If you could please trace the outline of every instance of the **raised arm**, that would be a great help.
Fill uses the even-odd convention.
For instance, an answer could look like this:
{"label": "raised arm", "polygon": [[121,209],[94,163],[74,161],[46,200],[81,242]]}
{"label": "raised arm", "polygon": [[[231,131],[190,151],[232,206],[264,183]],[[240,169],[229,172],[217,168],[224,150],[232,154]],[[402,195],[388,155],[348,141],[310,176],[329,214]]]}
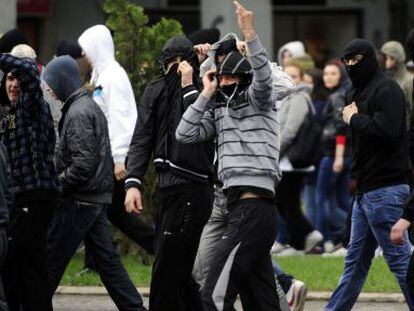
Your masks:
{"label": "raised arm", "polygon": [[[194,143],[208,140],[214,136],[216,132],[215,127],[214,112],[212,107],[209,107],[210,100],[215,93],[217,88],[217,83],[214,78],[215,71],[209,70],[203,78],[204,89],[193,104],[191,104],[185,112],[176,130],[176,139],[183,143]],[[183,97],[186,96],[184,93]],[[187,95],[191,96],[191,94]]]}
{"label": "raised arm", "polygon": [[247,10],[240,4],[236,1],[234,1],[238,23],[247,44],[249,53],[248,57],[254,72],[253,82],[249,89],[249,95],[250,103],[256,106],[261,110],[269,111],[276,102],[276,100],[273,96],[272,81],[272,72],[267,54],[255,31],[253,21],[253,12]]}

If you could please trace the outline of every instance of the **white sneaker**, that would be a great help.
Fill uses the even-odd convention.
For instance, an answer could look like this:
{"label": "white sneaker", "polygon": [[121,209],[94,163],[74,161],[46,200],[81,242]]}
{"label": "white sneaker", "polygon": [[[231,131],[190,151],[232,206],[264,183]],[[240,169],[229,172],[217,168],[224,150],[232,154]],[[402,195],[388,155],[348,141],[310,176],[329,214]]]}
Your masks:
{"label": "white sneaker", "polygon": [[305,243],[305,247],[304,251],[307,252],[309,251],[315,246],[323,240],[323,236],[319,231],[315,230],[314,230],[306,236]]}
{"label": "white sneaker", "polygon": [[327,252],[322,254],[323,257],[345,257],[347,253],[347,249],[343,247],[342,247],[331,253],[327,253]]}
{"label": "white sneaker", "polygon": [[335,244],[331,241],[328,241],[324,243],[324,247],[325,253],[332,253],[341,248],[342,246],[342,244],[340,243]]}
{"label": "white sneaker", "polygon": [[286,294],[286,297],[289,307],[291,311],[303,311],[306,299],[307,293],[307,287],[305,283],[301,281],[293,279],[292,284],[289,290]]}
{"label": "white sneaker", "polygon": [[375,257],[382,257],[383,255],[383,251],[381,247],[377,247],[376,251],[375,252]]}
{"label": "white sneaker", "polygon": [[281,252],[282,251],[287,248],[287,246],[278,242],[275,241],[271,248],[271,254],[277,254]]}
{"label": "white sneaker", "polygon": [[279,257],[297,256],[303,256],[305,254],[304,251],[294,249],[293,247],[286,247],[285,249],[275,255]]}

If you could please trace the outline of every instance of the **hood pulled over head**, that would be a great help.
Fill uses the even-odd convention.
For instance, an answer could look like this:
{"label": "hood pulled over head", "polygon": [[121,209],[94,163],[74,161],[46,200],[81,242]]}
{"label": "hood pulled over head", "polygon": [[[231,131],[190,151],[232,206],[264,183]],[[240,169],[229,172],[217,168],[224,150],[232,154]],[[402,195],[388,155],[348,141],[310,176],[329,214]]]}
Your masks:
{"label": "hood pulled over head", "polygon": [[384,43],[382,47],[381,48],[381,52],[384,54],[392,56],[396,61],[398,63],[405,63],[406,57],[406,56],[403,45],[400,42],[396,41],[389,41],[385,43]]}
{"label": "hood pulled over head", "polygon": [[291,54],[292,58],[303,57],[306,53],[304,44],[300,41],[293,41],[287,43],[280,48],[278,52],[278,65],[281,66],[282,64],[282,56],[285,51],[287,51]]}
{"label": "hood pulled over head", "polygon": [[114,62],[116,62],[115,57],[115,52],[113,39],[109,29],[103,25],[96,25],[91,27],[84,31],[80,37],[78,38],[78,42],[82,49],[85,54],[90,61],[93,68],[92,79],[91,83],[95,83],[100,73],[101,73],[105,70],[107,66]]}
{"label": "hood pulled over head", "polygon": [[75,91],[81,87],[81,83],[80,70],[76,61],[71,57],[67,55],[63,55],[65,56],[60,56],[54,59],[47,65],[43,75],[44,80],[54,92],[60,101],[65,102]]}
{"label": "hood pulled over head", "polygon": [[195,60],[197,57],[194,51],[192,42],[189,39],[182,35],[178,35],[171,38],[164,44],[159,61],[160,66],[164,69],[164,72],[166,72],[166,67],[170,61],[178,57],[182,57],[182,60],[186,60],[194,67],[199,67]]}

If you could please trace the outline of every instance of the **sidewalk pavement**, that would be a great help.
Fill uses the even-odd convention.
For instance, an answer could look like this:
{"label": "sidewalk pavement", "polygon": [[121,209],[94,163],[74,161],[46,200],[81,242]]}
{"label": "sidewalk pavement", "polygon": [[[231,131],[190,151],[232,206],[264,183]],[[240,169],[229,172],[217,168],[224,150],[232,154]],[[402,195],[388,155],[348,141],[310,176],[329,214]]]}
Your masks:
{"label": "sidewalk pavement", "polygon": [[[105,288],[100,286],[59,286],[55,294],[62,295],[108,295],[108,294]],[[358,299],[359,302],[405,302],[404,296],[400,293],[361,293]],[[310,291],[307,295],[307,301],[327,301],[332,293],[330,292],[322,292]],[[149,287],[138,287],[137,289],[141,295],[145,297],[149,296]]]}

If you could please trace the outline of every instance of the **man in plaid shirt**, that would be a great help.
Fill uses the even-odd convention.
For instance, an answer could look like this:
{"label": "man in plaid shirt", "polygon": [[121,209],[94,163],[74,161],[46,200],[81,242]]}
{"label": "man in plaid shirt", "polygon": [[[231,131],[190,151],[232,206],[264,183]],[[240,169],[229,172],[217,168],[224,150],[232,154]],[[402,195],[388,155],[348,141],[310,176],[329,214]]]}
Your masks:
{"label": "man in plaid shirt", "polygon": [[1,122],[0,131],[0,139],[6,147],[10,161],[11,174],[14,181],[15,205],[11,213],[11,222],[9,236],[9,251],[5,265],[4,286],[10,310],[53,310],[46,263],[47,258],[46,249],[46,234],[58,196],[58,181],[53,160],[53,154],[55,143],[55,135],[51,113],[48,105],[44,102],[40,82],[39,73],[35,61],[24,57],[20,58],[9,54],[1,54],[0,59],[0,69],[5,73],[0,92],[5,92],[10,102],[10,110]]}

